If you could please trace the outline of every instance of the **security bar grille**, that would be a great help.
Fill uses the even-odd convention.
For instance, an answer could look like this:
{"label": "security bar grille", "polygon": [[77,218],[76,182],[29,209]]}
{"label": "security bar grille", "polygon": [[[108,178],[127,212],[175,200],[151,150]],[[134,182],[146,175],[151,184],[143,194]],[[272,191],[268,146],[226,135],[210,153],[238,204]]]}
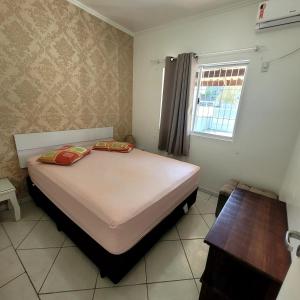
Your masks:
{"label": "security bar grille", "polygon": [[215,64],[202,66],[197,74],[195,90],[195,102],[196,102],[193,121],[193,132],[213,135],[230,138],[233,136],[237,115],[248,63],[242,62],[244,63],[232,63],[217,65]]}

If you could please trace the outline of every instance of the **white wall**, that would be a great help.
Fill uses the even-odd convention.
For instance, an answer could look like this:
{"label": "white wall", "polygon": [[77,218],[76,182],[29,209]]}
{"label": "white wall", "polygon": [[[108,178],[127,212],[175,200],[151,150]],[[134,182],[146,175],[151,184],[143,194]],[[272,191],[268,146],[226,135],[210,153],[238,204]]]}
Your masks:
{"label": "white wall", "polygon": [[289,228],[300,231],[300,134],[299,134],[294,150],[289,163],[287,171],[282,184],[280,192],[280,196],[281,200],[287,202],[287,207],[289,223]]}
{"label": "white wall", "polygon": [[[300,132],[291,157],[289,163],[281,188],[280,192],[280,196],[281,200],[287,202],[287,209],[288,217],[289,229],[300,231]],[[291,300],[295,299],[299,299],[299,291],[298,285],[300,273],[300,262],[299,258],[297,258],[295,253],[297,248],[299,245],[299,240],[293,239],[290,241],[294,248],[292,255],[293,260],[278,297],[278,299],[282,300],[287,299]]]}
{"label": "white wall", "polygon": [[300,206],[300,134],[299,134],[291,157],[289,163],[281,188],[280,193],[281,198],[290,204],[296,205]]}
{"label": "white wall", "polygon": [[257,45],[264,45],[263,50],[259,53],[251,53],[222,57],[213,57],[201,60],[202,63],[213,62],[221,62],[242,59],[250,59],[247,80],[240,110],[240,115],[237,125],[236,135],[233,142],[222,141],[195,136],[191,140],[191,148],[189,160],[203,168],[199,186],[216,192],[224,182],[232,177],[273,190],[278,192],[296,139],[299,127],[300,103],[300,85],[299,80],[300,52],[272,64],[268,73],[260,73],[262,59],[268,60],[282,55],[299,46],[300,26],[260,33],[255,32],[255,21],[257,10],[257,4],[206,17],[193,18],[156,29],[140,33],[135,36],[134,50],[133,131],[139,146],[147,150],[156,152],[157,148],[159,129],[159,117],[161,97],[162,70],[163,66],[150,63],[154,59],[163,58],[168,55],[176,55],[183,52],[192,52],[201,53],[243,48]]}

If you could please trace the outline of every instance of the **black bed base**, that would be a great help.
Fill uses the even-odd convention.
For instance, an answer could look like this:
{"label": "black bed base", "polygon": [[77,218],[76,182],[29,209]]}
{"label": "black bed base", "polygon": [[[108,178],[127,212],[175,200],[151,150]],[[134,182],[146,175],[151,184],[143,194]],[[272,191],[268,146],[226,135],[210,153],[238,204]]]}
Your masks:
{"label": "black bed base", "polygon": [[115,255],[110,253],[102,247],[60,210],[34,185],[28,176],[27,181],[29,192],[37,206],[41,207],[55,222],[58,229],[64,231],[72,240],[97,266],[99,268],[101,277],[107,277],[115,284],[119,282],[146,253],[162,236],[166,232],[184,215],[183,206],[187,203],[189,208],[194,204],[197,194],[197,189],[192,192],[180,205],[173,210],[173,212],[164,219],[134,246],[126,252],[119,255]]}

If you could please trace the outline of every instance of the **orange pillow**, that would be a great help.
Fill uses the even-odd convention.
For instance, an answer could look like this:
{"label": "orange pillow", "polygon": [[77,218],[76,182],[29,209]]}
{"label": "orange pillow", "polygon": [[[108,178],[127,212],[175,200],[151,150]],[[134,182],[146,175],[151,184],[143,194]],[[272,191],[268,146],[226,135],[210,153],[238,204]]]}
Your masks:
{"label": "orange pillow", "polygon": [[70,165],[74,163],[82,158],[87,155],[90,154],[91,150],[83,147],[73,146],[65,146],[59,149],[51,150],[43,154],[39,157],[38,161],[45,163],[61,165]]}
{"label": "orange pillow", "polygon": [[113,151],[117,152],[126,153],[130,152],[134,147],[134,145],[129,143],[124,142],[108,141],[99,141],[94,145],[93,149],[97,150],[108,151]]}

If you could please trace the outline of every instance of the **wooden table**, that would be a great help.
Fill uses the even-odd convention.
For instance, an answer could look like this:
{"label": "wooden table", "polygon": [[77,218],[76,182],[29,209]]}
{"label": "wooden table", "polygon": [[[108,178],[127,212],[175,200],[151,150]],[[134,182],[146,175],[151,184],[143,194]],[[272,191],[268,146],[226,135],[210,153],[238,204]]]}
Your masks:
{"label": "wooden table", "polygon": [[225,299],[242,300],[276,299],[278,293],[290,265],[291,261],[290,253],[286,249],[284,241],[286,232],[288,228],[287,219],[286,206],[284,202],[279,201],[244,190],[236,189],[231,195],[214,225],[204,240],[210,247],[205,270],[201,278],[202,287],[199,299],[204,300],[210,299],[217,300]]}

